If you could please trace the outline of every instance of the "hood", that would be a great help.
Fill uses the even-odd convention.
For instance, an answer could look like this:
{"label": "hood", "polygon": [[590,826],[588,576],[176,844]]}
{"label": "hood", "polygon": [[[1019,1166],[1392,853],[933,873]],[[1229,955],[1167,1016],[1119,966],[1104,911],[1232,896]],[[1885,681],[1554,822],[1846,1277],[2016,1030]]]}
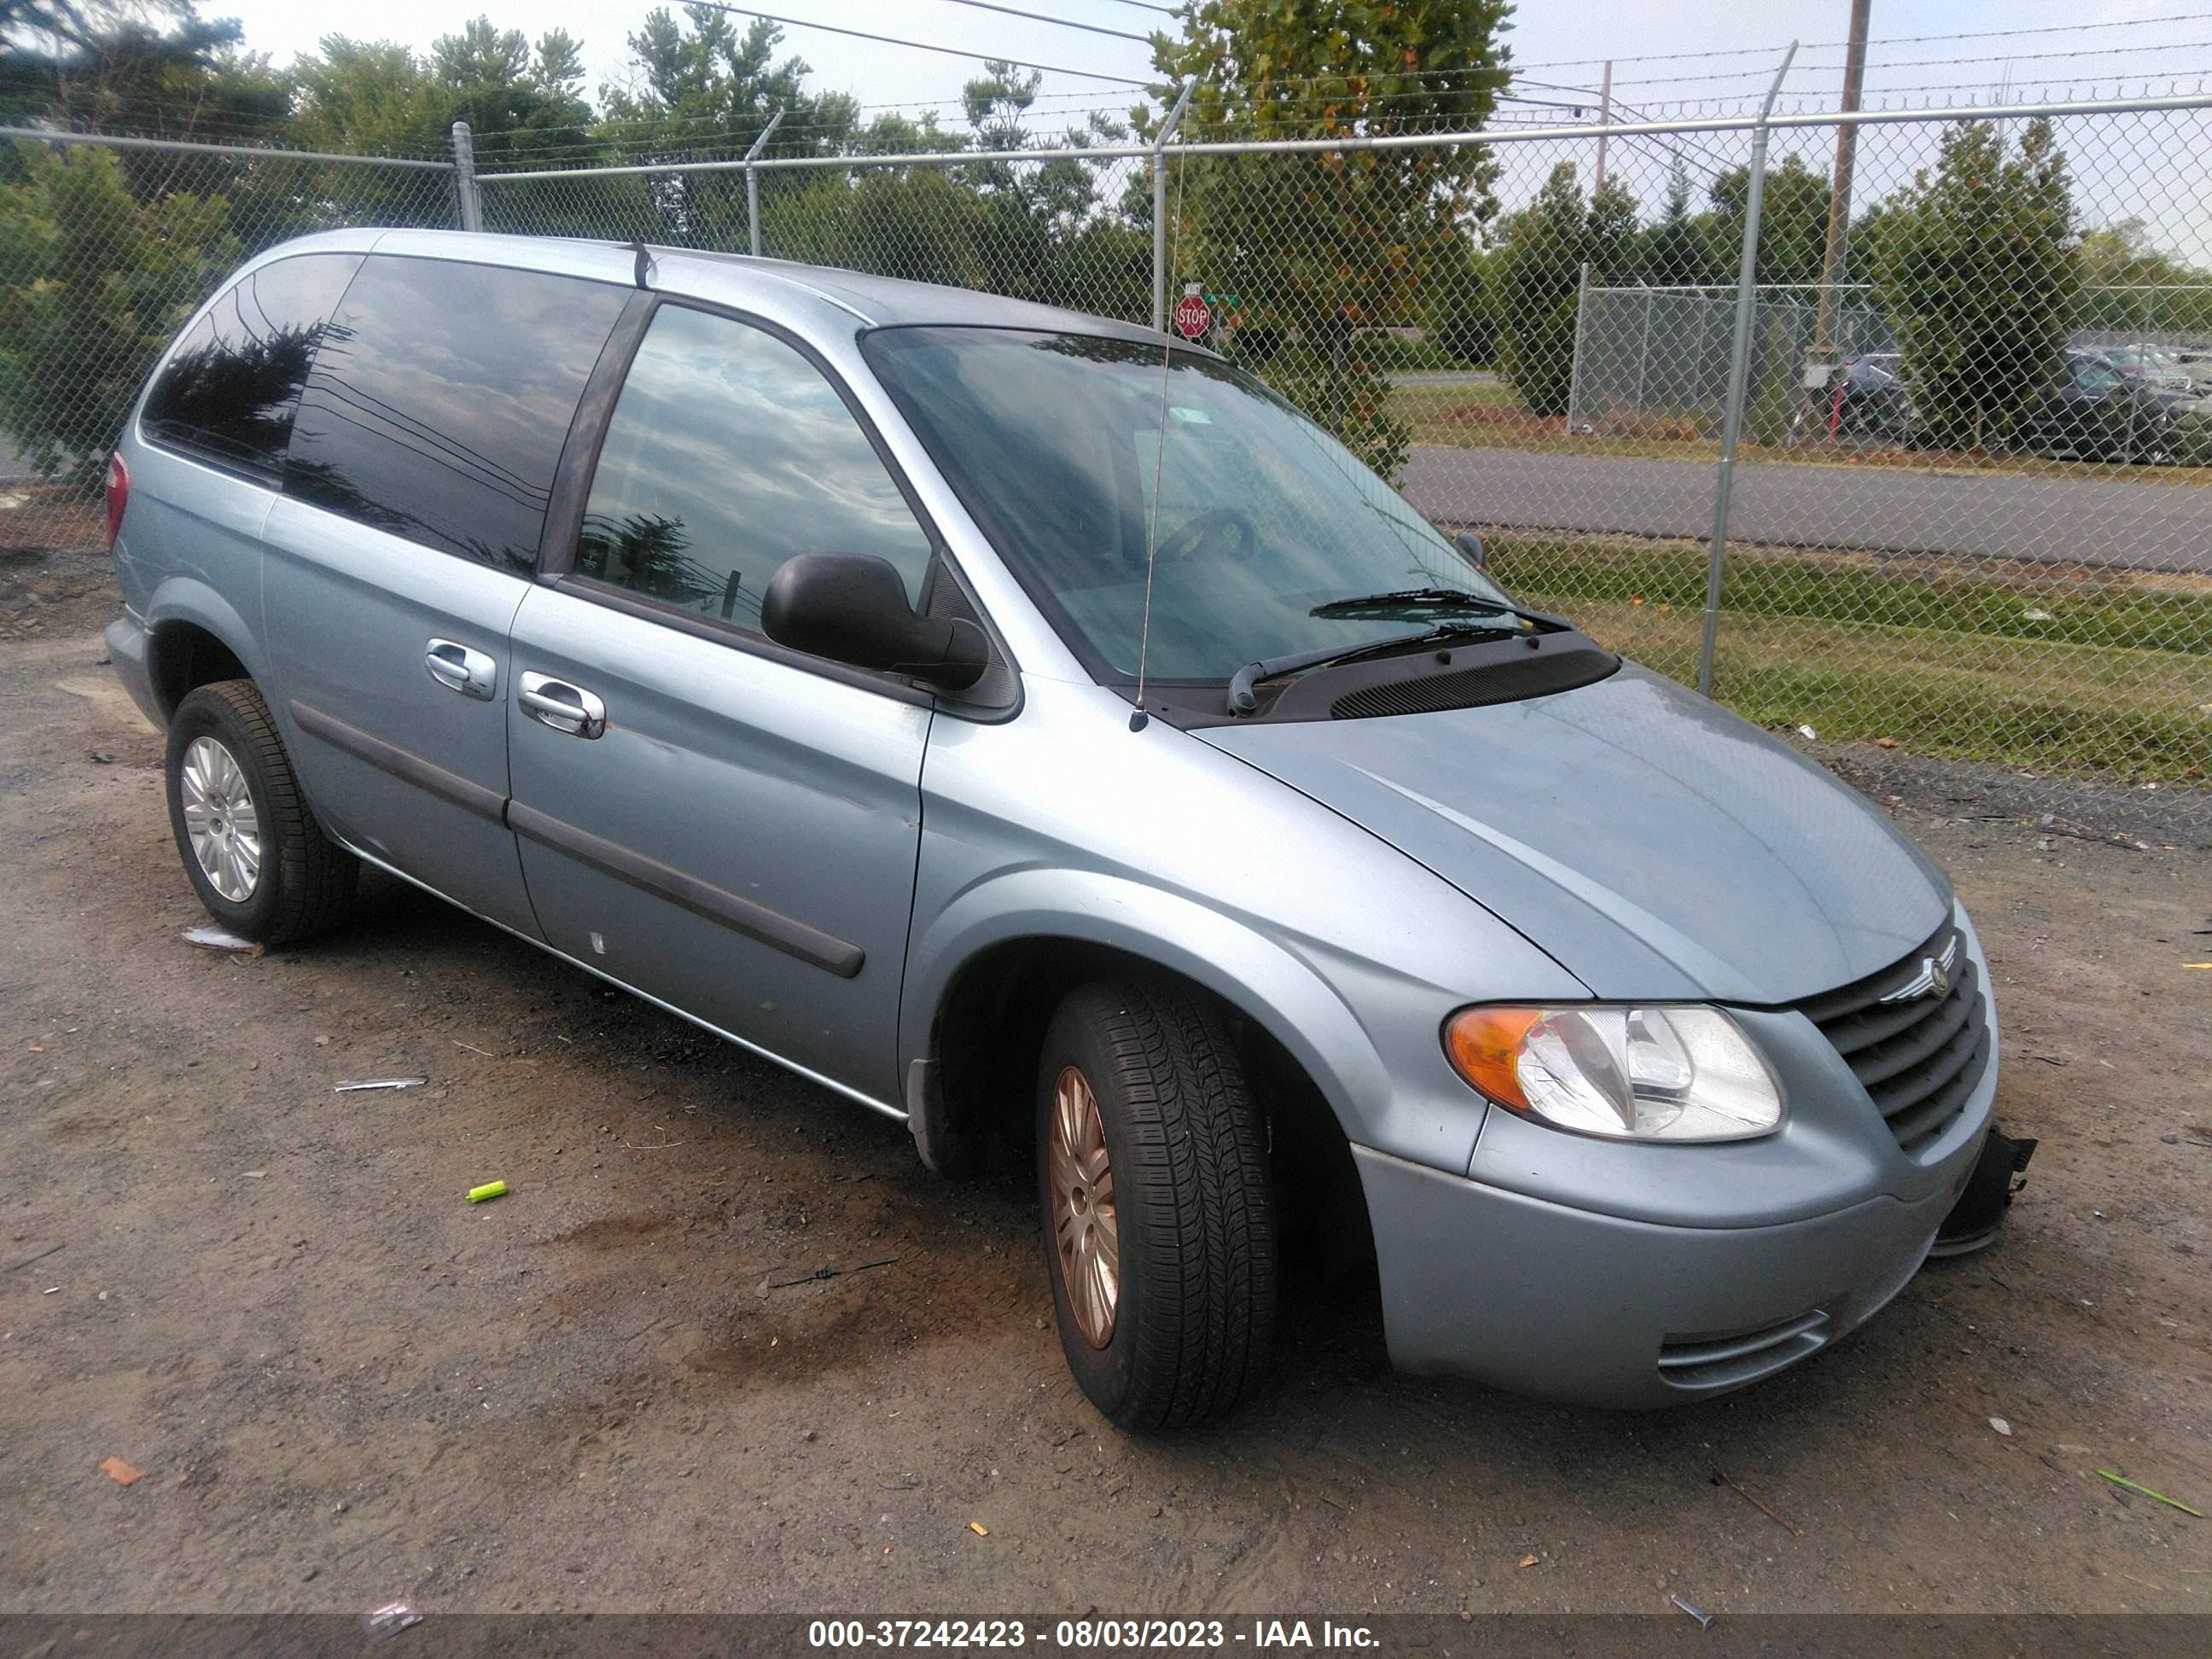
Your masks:
{"label": "hood", "polygon": [[1342,814],[1440,876],[1550,954],[1601,999],[1703,998],[1758,1005],[1790,1002],[1880,970],[1924,941],[1951,913],[1948,884],[1906,839],[1853,791],[1786,745],[1674,682],[1626,665],[1610,678],[1571,692],[1510,704],[1379,719],[1228,725],[1196,730],[1194,735]]}

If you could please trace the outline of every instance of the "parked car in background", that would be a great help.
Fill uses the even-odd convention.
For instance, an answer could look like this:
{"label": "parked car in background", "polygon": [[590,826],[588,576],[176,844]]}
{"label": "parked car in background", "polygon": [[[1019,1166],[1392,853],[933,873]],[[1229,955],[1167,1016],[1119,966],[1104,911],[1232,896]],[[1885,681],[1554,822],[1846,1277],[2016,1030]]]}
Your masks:
{"label": "parked car in background", "polygon": [[2199,394],[2212,394],[2212,351],[2185,349],[2173,353],[2173,363],[2177,371],[2187,377],[2192,389]]}
{"label": "parked car in background", "polygon": [[[1081,1389],[1115,1423],[1159,1429],[1222,1413],[1268,1376],[1281,1236],[1377,1270],[1389,1352],[1405,1367],[1615,1407],[1687,1402],[1745,1385],[1819,1352],[1881,1310],[1930,1254],[1986,1240],[2021,1155],[1991,1128],[1999,1042],[1988,960],[1945,877],[1861,796],[1767,733],[1513,599],[1373,472],[1273,392],[1218,356],[1132,325],[981,294],[726,255],[559,240],[365,229],[315,235],[264,252],[198,313],[158,366],[110,464],[109,523],[126,613],[106,634],[117,673],[167,737],[167,799],[185,875],[222,926],[279,945],[337,923],[368,864],[908,1127],[923,1161],[950,1175],[1010,1148],[1030,1165],[1060,1344]],[[914,1271],[957,1273],[956,1229]]]}
{"label": "parked car in background", "polygon": [[2197,400],[2191,393],[2144,384],[2128,376],[2106,355],[2069,349],[2059,374],[2025,411],[2019,428],[2018,447],[2051,458],[2118,463],[2148,463],[2172,458],[2179,443],[2181,411]]}
{"label": "parked car in background", "polygon": [[1874,437],[1898,443],[1910,442],[1917,433],[1917,419],[1901,374],[1901,356],[1896,352],[1863,354],[1849,361],[1841,370],[1839,392],[1836,394],[1835,422],[1837,436]]}
{"label": "parked car in background", "polygon": [[2195,390],[2191,377],[2182,370],[2174,356],[2160,349],[2143,345],[2108,349],[2100,354],[2125,378],[2143,388],[2162,392],[2189,393]]}

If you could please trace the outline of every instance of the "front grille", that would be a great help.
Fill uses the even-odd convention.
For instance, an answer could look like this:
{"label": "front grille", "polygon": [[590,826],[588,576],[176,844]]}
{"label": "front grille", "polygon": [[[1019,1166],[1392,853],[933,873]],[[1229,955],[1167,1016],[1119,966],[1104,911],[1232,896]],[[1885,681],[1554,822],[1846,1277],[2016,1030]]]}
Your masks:
{"label": "front grille", "polygon": [[[1958,1118],[1990,1061],[1990,1034],[1986,998],[1959,929],[1949,923],[1902,962],[1861,981],[1796,1004],[1827,1036],[1878,1106],[1901,1149],[1916,1157],[1936,1143]],[[1929,986],[1931,963],[1949,984],[1940,994]]]}
{"label": "front grille", "polygon": [[1829,1315],[1823,1310],[1813,1309],[1787,1320],[1752,1330],[1717,1335],[1668,1335],[1663,1339],[1657,1363],[1662,1380],[1672,1387],[1694,1391],[1737,1387],[1768,1375],[1808,1356],[1827,1343],[1831,1336]]}
{"label": "front grille", "polygon": [[1333,719],[1344,720],[1436,712],[1527,700],[1575,690],[1607,678],[1619,669],[1619,658],[1593,647],[1565,649],[1547,656],[1518,657],[1456,671],[1364,687],[1336,697],[1328,707]]}

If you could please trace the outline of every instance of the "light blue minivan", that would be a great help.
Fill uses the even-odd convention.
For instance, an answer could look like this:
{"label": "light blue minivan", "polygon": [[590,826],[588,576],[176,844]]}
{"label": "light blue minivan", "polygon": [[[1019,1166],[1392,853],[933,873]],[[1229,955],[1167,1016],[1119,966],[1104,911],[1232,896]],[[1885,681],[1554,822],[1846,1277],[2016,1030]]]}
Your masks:
{"label": "light blue minivan", "polygon": [[1135,1429],[1183,1425],[1224,1411],[1260,1381],[1278,1316],[1278,1240],[1310,1227],[1349,1260],[1370,1249],[1395,1361],[1552,1397],[1633,1407],[1695,1400],[1774,1373],[1867,1320],[1943,1244],[1986,1237],[2021,1154],[1990,1128],[1999,1048],[1985,957],[1942,877],[1863,800],[1782,744],[1502,591],[1471,538],[1449,540],[1316,425],[1222,357],[1130,325],[971,293],[705,252],[432,232],[362,230],[307,237],[257,258],[196,316],[159,365],[110,465],[110,523],[127,613],[107,633],[117,670],[167,738],[168,805],[187,876],[219,922],[275,945],[336,924],[369,863],[908,1127],[925,1162],[955,1174],[1011,1148],[1034,1160],[1058,1328],[1075,1379],[1109,1419]]}

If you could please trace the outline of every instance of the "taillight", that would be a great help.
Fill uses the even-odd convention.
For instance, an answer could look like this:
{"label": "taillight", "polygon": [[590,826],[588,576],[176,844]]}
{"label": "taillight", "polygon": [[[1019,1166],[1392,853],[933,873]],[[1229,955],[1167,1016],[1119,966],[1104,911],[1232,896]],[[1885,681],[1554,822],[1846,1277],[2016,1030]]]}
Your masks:
{"label": "taillight", "polygon": [[112,454],[106,471],[105,490],[108,547],[112,551],[127,506],[130,490],[130,477],[124,459],[119,451]]}

